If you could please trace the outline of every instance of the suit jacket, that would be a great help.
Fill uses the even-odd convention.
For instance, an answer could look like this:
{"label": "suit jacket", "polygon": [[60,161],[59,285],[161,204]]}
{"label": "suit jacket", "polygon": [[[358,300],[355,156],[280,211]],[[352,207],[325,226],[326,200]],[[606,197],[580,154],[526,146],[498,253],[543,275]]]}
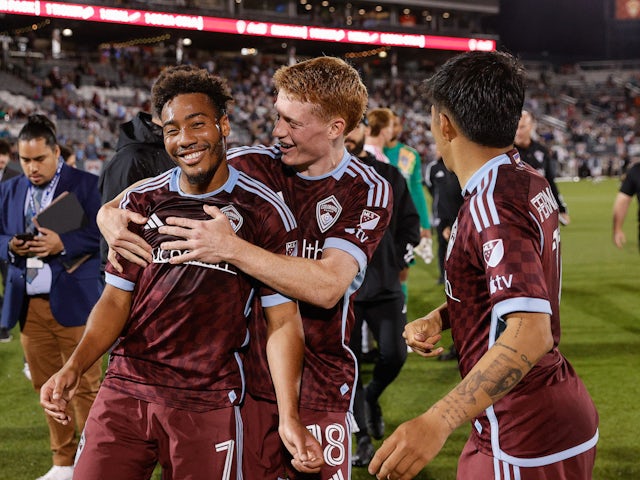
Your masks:
{"label": "suit jacket", "polygon": [[[96,215],[101,203],[97,184],[98,176],[63,165],[57,187],[54,193],[54,199],[65,191],[74,192],[83,206],[88,220],[88,226],[60,235],[64,248],[64,254],[53,255],[43,259],[50,266],[52,273],[52,283],[49,298],[52,312],[57,322],[64,326],[80,326],[85,324],[88,316],[101,294],[103,286],[100,273],[99,246],[100,235],[96,222]],[[14,255],[8,248],[8,244],[13,236],[25,231],[24,207],[30,183],[23,174],[0,184],[0,259],[6,260],[9,264],[2,310],[2,325],[11,328],[19,321],[24,324],[29,298],[26,293],[26,258]],[[71,273],[66,272],[63,262],[89,253],[91,257]]]}

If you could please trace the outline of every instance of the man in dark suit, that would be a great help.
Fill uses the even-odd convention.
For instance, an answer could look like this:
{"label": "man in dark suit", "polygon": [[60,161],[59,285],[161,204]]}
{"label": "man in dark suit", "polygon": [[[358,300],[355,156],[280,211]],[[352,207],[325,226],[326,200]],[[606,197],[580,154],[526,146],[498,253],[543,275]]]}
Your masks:
{"label": "man in dark suit", "polygon": [[[0,139],[0,182],[2,182],[21,174],[8,166],[11,159],[11,145],[5,139]],[[0,310],[2,306],[4,294],[4,286],[7,273],[7,264],[4,260],[0,260],[0,280],[2,287],[0,290]],[[12,337],[8,328],[0,325],[0,342],[4,343],[11,341]]]}
{"label": "man in dark suit", "polygon": [[[0,258],[9,264],[1,322],[10,329],[20,322],[21,341],[31,372],[33,386],[37,391],[50,376],[61,368],[64,362],[72,353],[83,334],[87,317],[101,294],[102,288],[99,266],[99,233],[95,220],[100,201],[96,176],[70,167],[62,161],[53,123],[41,115],[31,115],[18,136],[18,153],[24,174],[0,184]],[[96,362],[82,378],[72,405],[74,421],[65,426],[49,419],[50,445],[53,455],[53,468],[37,480],[71,480],[73,473],[73,463],[77,445],[76,430],[81,431],[98,389],[101,373],[100,363]],[[74,192],[83,207],[87,218],[86,226],[59,235],[54,230],[37,226],[33,218],[65,191]],[[71,265],[84,256],[88,258],[71,270]]]}

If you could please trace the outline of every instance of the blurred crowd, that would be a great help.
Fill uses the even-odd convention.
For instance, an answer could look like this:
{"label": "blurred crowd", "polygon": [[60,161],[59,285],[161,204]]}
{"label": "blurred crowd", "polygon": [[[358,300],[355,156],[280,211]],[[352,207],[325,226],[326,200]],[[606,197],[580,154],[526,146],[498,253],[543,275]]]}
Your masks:
{"label": "blurred crowd", "polygon": [[[26,60],[3,66],[0,77],[4,86],[0,98],[0,137],[14,138],[18,127],[31,112],[42,112],[56,119],[62,142],[74,151],[79,167],[98,173],[113,153],[119,125],[131,119],[140,110],[149,110],[148,96],[152,82],[164,65],[172,63],[170,56],[159,58],[143,48],[105,48],[99,62],[58,60]],[[640,154],[637,115],[640,104],[640,70],[606,67],[587,69],[576,66],[553,70],[545,66],[535,65],[530,67],[526,107],[536,118],[538,139],[547,146],[556,160],[556,175],[575,178],[619,175]],[[229,114],[233,124],[231,145],[271,144],[273,90],[270,79],[274,71],[289,59],[283,57],[221,56],[203,61],[189,60],[228,79],[236,101]],[[374,68],[369,62],[357,65],[370,92],[369,108],[389,107],[403,119],[404,131],[401,140],[419,151],[425,165],[435,157],[430,131],[430,111],[419,95],[420,83],[433,72],[424,70],[407,72],[398,69]]]}

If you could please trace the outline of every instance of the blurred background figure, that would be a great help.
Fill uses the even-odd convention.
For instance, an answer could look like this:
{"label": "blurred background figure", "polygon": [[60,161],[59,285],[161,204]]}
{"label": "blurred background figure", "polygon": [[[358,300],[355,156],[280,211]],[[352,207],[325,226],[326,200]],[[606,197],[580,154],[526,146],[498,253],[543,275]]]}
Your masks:
{"label": "blurred background figure", "polygon": [[[438,284],[444,284],[445,279],[444,272],[444,264],[447,248],[451,234],[451,230],[463,201],[460,184],[456,175],[445,167],[443,160],[438,151],[438,158],[427,165],[425,172],[425,183],[432,197],[432,226],[436,228],[438,242],[437,249],[439,269]],[[438,360],[457,360],[457,353],[453,343],[449,349],[438,356]]]}
{"label": "blurred background figure", "polygon": [[[11,147],[10,143],[3,139],[0,139],[0,183],[21,174],[17,171],[12,169],[9,165],[11,158]],[[0,258],[0,311],[3,303],[7,269],[7,262]],[[12,337],[10,332],[6,325],[2,324],[0,327],[0,342],[4,343],[11,341]]]}
{"label": "blurred background figure", "polygon": [[563,225],[569,225],[570,219],[567,206],[559,192],[555,182],[555,164],[547,148],[540,142],[534,140],[533,136],[535,129],[535,121],[533,116],[528,110],[523,110],[517,129],[514,143],[520,154],[522,160],[530,165],[546,178],[551,188],[552,193],[559,207],[559,222]]}
{"label": "blurred background figure", "polygon": [[[103,204],[111,200],[127,187],[140,180],[156,176],[176,166],[166,151],[164,144],[160,119],[144,111],[140,111],[133,119],[120,125],[118,139],[115,153],[105,166],[99,178],[99,188]],[[103,271],[107,261],[108,248],[105,241],[101,238],[101,267]]]}
{"label": "blurred background figure", "polygon": [[359,431],[355,433],[356,450],[352,457],[352,465],[356,467],[366,467],[375,453],[371,438],[380,439],[384,436],[385,424],[378,399],[399,373],[406,359],[407,349],[402,334],[407,320],[405,304],[406,300],[400,281],[400,272],[407,268],[413,257],[413,248],[420,240],[419,217],[409,193],[407,185],[401,173],[394,166],[379,161],[370,153],[363,149],[366,129],[365,120],[345,137],[345,145],[348,151],[366,164],[373,166],[392,186],[394,201],[390,223],[367,268],[366,275],[354,302],[355,323],[349,345],[357,355],[360,365],[363,358],[362,351],[363,322],[367,325],[378,345],[378,354],[375,360],[371,381],[364,388],[359,374],[354,403],[354,414]]}
{"label": "blurred background figure", "polygon": [[[634,194],[637,198],[640,206],[640,162],[631,165],[623,176],[623,181],[615,200],[613,210],[613,242],[619,248],[623,248],[626,241],[626,237],[623,230],[623,226],[627,212],[632,200]],[[640,248],[640,207],[638,213],[638,228],[639,250]]]}
{"label": "blurred background figure", "polygon": [[[412,199],[420,218],[420,242],[415,249],[415,254],[421,257],[427,263],[431,263],[433,256],[431,234],[431,226],[426,198],[423,186],[422,168],[421,157],[417,150],[401,142],[400,138],[402,134],[403,124],[400,116],[390,110],[392,118],[392,135],[385,143],[383,151],[391,164],[398,168],[405,179]],[[402,273],[401,279],[405,295],[408,299],[408,288],[407,284],[409,269],[407,268]]]}
{"label": "blurred background figure", "polygon": [[386,163],[390,163],[390,159],[385,154],[383,150],[386,143],[392,138],[393,132],[393,115],[391,110],[387,108],[378,108],[368,111],[367,118],[368,128],[365,133],[364,150],[370,153],[379,161]]}
{"label": "blurred background figure", "polygon": [[70,147],[66,145],[60,145],[60,149],[61,155],[63,159],[67,165],[73,168],[77,168],[77,158],[74,150]]}
{"label": "blurred background figure", "polygon": [[438,241],[438,252],[439,276],[438,283],[444,284],[444,263],[446,251],[451,232],[451,228],[456,219],[459,209],[463,202],[460,184],[455,174],[447,169],[444,164],[443,160],[440,156],[435,160],[427,165],[425,173],[425,183],[432,197],[432,226],[436,229]]}

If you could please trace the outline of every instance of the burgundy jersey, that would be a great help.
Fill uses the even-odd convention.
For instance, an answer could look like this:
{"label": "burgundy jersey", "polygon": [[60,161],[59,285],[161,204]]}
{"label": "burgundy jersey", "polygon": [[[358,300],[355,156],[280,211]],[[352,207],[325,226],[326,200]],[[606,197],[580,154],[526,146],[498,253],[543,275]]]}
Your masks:
{"label": "burgundy jersey", "polygon": [[[266,184],[283,197],[296,216],[299,234],[299,256],[311,259],[320,259],[324,248],[337,248],[351,254],[359,264],[359,272],[342,299],[330,310],[302,303],[300,307],[305,333],[305,361],[303,371],[300,407],[326,411],[346,411],[351,409],[351,400],[356,378],[356,358],[348,347],[350,334],[354,321],[352,297],[364,278],[366,266],[382,237],[389,222],[392,206],[392,193],[390,185],[376,171],[345,152],[341,163],[331,172],[319,177],[302,176],[282,163],[278,148],[258,146],[233,149],[227,153],[231,164]],[[266,371],[265,354],[265,326],[255,323],[260,327],[251,330],[252,340],[246,362],[248,372],[255,371],[248,378],[248,389],[254,396],[275,400],[272,385]]]}
{"label": "burgundy jersey", "polygon": [[139,226],[137,232],[152,246],[153,262],[144,269],[120,258],[124,271],[121,275],[108,263],[105,280],[113,286],[133,292],[130,316],[113,351],[104,384],[139,399],[176,408],[204,411],[238,404],[244,393],[244,376],[238,351],[247,342],[250,307],[257,288],[265,307],[290,300],[263,286],[228,263],[210,264],[195,261],[182,265],[171,265],[168,259],[183,252],[162,250],[160,243],[176,238],[157,232],[169,216],[179,216],[202,220],[210,218],[203,210],[203,204],[214,205],[223,211],[239,236],[274,253],[295,255],[297,242],[296,222],[291,212],[277,195],[261,183],[230,167],[230,175],[224,185],[214,192],[201,195],[188,195],[179,189],[180,169],[176,168],[150,180],[129,192],[122,200],[121,207],[140,213],[149,219],[145,226]]}
{"label": "burgundy jersey", "polygon": [[491,160],[472,176],[463,190],[464,202],[453,227],[446,257],[446,276],[445,287],[452,334],[459,356],[459,373],[464,377],[495,342],[506,326],[505,317],[512,312],[537,312],[550,314],[554,346],[517,385],[512,391],[485,411],[474,423],[476,443],[480,451],[519,466],[537,466],[555,462],[580,453],[595,445],[597,438],[597,413],[586,389],[568,362],[557,349],[560,338],[559,304],[561,271],[560,232],[558,225],[558,205],[546,180],[520,159],[516,149]]}

